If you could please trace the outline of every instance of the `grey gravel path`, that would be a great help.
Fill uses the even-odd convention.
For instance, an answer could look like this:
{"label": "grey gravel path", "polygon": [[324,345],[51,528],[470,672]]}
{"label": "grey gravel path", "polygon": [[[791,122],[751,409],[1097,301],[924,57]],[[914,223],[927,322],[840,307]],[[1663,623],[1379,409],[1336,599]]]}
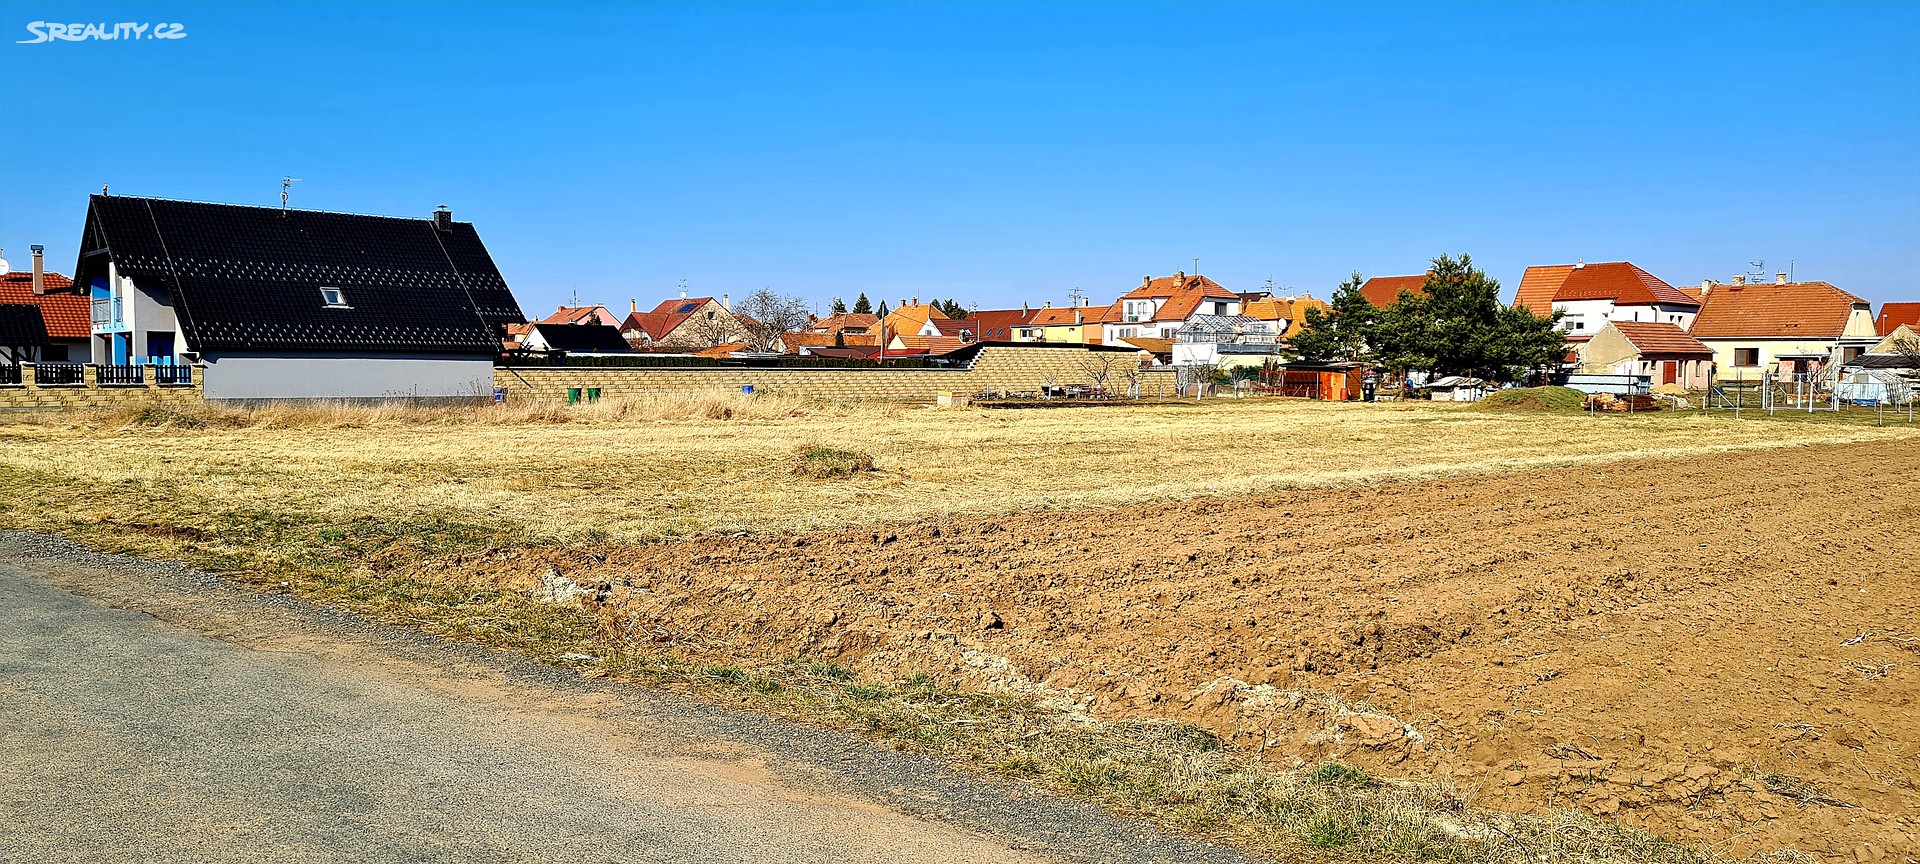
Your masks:
{"label": "grey gravel path", "polygon": [[879,750],[849,736],[702,706],[668,694],[577,677],[515,657],[439,642],[172,565],[91,554],[58,539],[0,531],[0,862],[458,861],[673,862],[1240,862],[1243,857],[1024,787],[961,774],[932,759]]}

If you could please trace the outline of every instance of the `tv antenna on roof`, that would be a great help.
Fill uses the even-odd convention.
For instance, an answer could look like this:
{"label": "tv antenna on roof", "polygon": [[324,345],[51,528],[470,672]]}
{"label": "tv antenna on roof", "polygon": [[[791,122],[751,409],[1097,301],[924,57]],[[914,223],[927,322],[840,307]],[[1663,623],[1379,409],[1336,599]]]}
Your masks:
{"label": "tv antenna on roof", "polygon": [[280,194],[282,205],[283,217],[288,210],[291,185],[296,182],[302,182],[302,178],[293,178],[289,176],[284,176],[282,182],[282,186]]}
{"label": "tv antenna on roof", "polygon": [[1076,285],[1068,294],[1070,301],[1070,305],[1077,307],[1086,296]]}

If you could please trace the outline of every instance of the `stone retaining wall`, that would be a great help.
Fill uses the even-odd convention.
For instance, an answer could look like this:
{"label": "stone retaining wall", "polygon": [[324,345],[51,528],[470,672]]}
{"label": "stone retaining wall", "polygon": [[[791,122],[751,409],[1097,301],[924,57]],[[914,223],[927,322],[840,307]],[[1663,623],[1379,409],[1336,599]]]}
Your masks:
{"label": "stone retaining wall", "polygon": [[113,407],[139,401],[179,404],[202,402],[203,367],[193,366],[191,385],[156,386],[154,367],[144,367],[142,385],[102,385],[97,381],[97,366],[89,364],[84,367],[84,382],[77,384],[38,384],[34,365],[22,365],[21,370],[22,384],[0,386],[0,410],[53,410]]}
{"label": "stone retaining wall", "polygon": [[1082,347],[983,346],[969,366],[952,369],[829,368],[802,369],[623,367],[541,367],[495,368],[495,386],[506,390],[510,399],[540,398],[565,399],[569,388],[599,388],[603,398],[676,390],[738,390],[750,384],[757,392],[810,398],[933,402],[939,393],[1019,392],[1036,391],[1049,384],[1061,386],[1090,383],[1091,378],[1083,363],[1112,357],[1116,373],[1109,378],[1109,388],[1125,387],[1116,372],[1123,363],[1135,362],[1136,355],[1123,352],[1095,352]]}

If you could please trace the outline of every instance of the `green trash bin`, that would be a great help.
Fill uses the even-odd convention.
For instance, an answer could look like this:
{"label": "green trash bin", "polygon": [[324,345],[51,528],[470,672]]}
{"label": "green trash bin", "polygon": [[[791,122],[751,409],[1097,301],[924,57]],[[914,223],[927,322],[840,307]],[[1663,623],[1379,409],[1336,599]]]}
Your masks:
{"label": "green trash bin", "polygon": [[573,387],[567,389],[567,404],[572,405],[578,404],[581,400],[582,394],[581,388]]}
{"label": "green trash bin", "polygon": [[596,403],[601,396],[601,388],[594,387],[592,388],[587,388],[586,394],[588,403]]}

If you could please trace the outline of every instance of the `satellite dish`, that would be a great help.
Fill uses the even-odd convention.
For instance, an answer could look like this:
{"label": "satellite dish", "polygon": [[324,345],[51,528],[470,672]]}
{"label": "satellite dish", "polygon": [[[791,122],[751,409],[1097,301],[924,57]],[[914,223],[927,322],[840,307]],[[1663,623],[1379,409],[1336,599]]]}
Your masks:
{"label": "satellite dish", "polygon": [[7,275],[10,271],[10,267],[4,258],[0,258],[0,277]]}

